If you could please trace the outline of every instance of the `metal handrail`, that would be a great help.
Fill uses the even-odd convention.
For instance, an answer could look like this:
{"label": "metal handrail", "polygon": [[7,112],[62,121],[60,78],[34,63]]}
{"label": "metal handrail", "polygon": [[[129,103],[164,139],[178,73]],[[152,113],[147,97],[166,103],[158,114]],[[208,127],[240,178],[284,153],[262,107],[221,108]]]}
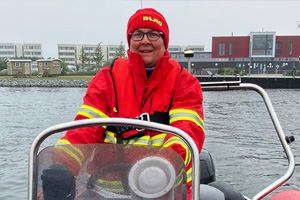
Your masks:
{"label": "metal handrail", "polygon": [[284,150],[288,159],[289,165],[287,170],[285,174],[281,177],[259,192],[251,199],[255,200],[259,200],[263,198],[276,189],[286,182],[292,175],[294,171],[295,167],[295,162],[293,154],[290,147],[287,142],[285,138],[286,137],[281,126],[272,104],[270,99],[268,95],[264,89],[257,85],[253,84],[246,83],[242,83],[239,81],[233,81],[231,82],[207,82],[201,83],[202,89],[204,91],[228,90],[251,90],[255,91],[260,94],[263,99],[278,136]]}
{"label": "metal handrail", "polygon": [[37,190],[37,164],[36,166],[38,150],[41,144],[46,138],[56,133],[72,129],[93,126],[131,126],[139,128],[147,129],[155,131],[168,133],[177,136],[183,140],[188,147],[191,152],[192,156],[192,196],[194,200],[200,200],[200,168],[199,151],[194,141],[188,134],[181,130],[177,128],[153,122],[144,121],[132,119],[116,118],[99,118],[97,119],[89,119],[81,120],[60,124],[47,128],[36,137],[31,146],[29,160],[28,185],[28,199],[32,200],[36,198]]}
{"label": "metal handrail", "polygon": [[[36,185],[34,184],[37,179],[36,161],[38,149],[43,141],[49,136],[55,133],[85,126],[101,126],[105,125],[109,126],[118,125],[125,125],[148,129],[173,134],[181,138],[187,145],[191,151],[193,158],[192,162],[193,168],[192,173],[193,177],[192,184],[193,199],[198,200],[200,197],[200,173],[199,154],[196,146],[194,142],[185,132],[173,127],[152,122],[148,122],[129,119],[109,118],[107,119],[94,119],[74,121],[50,127],[38,135],[31,146],[29,162],[29,189],[28,194],[29,200],[33,198],[37,191]],[[254,200],[258,200],[263,198],[286,182],[292,175],[295,168],[295,162],[293,154],[290,147],[285,139],[285,135],[282,129],[270,99],[268,95],[264,89],[257,85],[253,84],[241,83],[241,81],[233,81],[231,82],[207,82],[201,83],[202,89],[204,91],[247,90],[253,90],[260,94],[263,99],[283,148],[287,156],[289,164],[288,169],[284,175],[256,194],[252,199]]]}

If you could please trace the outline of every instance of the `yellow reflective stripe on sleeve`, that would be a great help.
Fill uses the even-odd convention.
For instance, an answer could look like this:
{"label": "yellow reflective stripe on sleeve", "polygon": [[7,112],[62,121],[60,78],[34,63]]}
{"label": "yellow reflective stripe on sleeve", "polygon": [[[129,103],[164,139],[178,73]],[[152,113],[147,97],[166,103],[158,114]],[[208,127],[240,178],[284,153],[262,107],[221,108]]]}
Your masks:
{"label": "yellow reflective stripe on sleeve", "polygon": [[77,148],[73,145],[67,140],[66,139],[62,139],[57,142],[59,145],[61,143],[69,145],[69,146],[81,156],[82,160],[84,160],[84,154]]}
{"label": "yellow reflective stripe on sleeve", "polygon": [[172,145],[173,144],[178,144],[182,146],[186,151],[186,157],[184,161],[185,165],[187,166],[190,162],[191,158],[191,154],[189,150],[185,144],[180,138],[176,137],[172,137],[162,146],[164,147],[168,147]]}
{"label": "yellow reflective stripe on sleeve", "polygon": [[191,181],[192,181],[192,166],[187,172],[187,183]]}
{"label": "yellow reflective stripe on sleeve", "polygon": [[55,146],[54,147],[54,148],[59,149],[63,151],[69,155],[77,161],[81,168],[82,164],[82,162],[79,157],[65,146],[61,145],[57,145]]}
{"label": "yellow reflective stripe on sleeve", "polygon": [[97,109],[87,105],[83,105],[82,104],[81,109],[86,109],[91,111],[95,113],[99,116],[103,118],[109,118],[107,115]]}
{"label": "yellow reflective stripe on sleeve", "polygon": [[170,124],[175,121],[184,120],[186,120],[194,122],[196,125],[201,127],[204,132],[204,123],[203,121],[195,111],[186,109],[174,109],[169,112],[170,118]]}
{"label": "yellow reflective stripe on sleeve", "polygon": [[79,111],[77,114],[77,115],[81,115],[86,117],[90,119],[96,118],[94,116],[90,114],[85,112]]}

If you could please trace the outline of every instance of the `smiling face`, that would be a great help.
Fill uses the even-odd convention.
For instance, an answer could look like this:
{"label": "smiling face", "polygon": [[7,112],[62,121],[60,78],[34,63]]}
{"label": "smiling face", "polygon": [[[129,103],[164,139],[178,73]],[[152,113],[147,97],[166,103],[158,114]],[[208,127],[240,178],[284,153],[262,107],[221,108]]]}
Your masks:
{"label": "smiling face", "polygon": [[[155,41],[150,41],[146,35],[144,35],[143,39],[140,41],[134,41],[131,37],[130,42],[129,51],[132,52],[139,53],[142,57],[146,68],[153,67],[155,66],[160,57],[164,55],[165,51],[165,47],[163,38],[159,36],[159,39]],[[140,31],[144,33],[146,33],[155,30],[144,28],[142,28],[135,31]]]}

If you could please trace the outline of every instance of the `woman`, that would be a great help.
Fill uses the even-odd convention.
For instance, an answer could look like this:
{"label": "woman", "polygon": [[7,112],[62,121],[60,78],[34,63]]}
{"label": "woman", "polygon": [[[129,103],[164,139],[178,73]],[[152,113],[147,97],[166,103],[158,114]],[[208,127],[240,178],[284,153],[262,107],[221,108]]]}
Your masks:
{"label": "woman", "polygon": [[[127,27],[127,39],[129,47],[128,53],[128,59],[124,58],[120,58],[115,60],[112,65],[104,68],[91,80],[84,98],[84,102],[76,116],[75,120],[95,118],[121,117],[132,118],[139,118],[143,120],[148,120],[173,126],[183,130],[191,136],[197,145],[200,153],[205,138],[204,133],[202,99],[202,93],[200,85],[197,79],[190,74],[175,61],[169,58],[169,53],[167,50],[169,42],[169,30],[168,25],[163,15],[151,8],[139,9],[135,14],[130,17]],[[191,173],[191,158],[190,153],[182,140],[178,138],[164,133],[160,133],[146,130],[140,131],[133,128],[121,129],[117,127],[89,127],[69,131],[58,142],[58,144],[68,144],[68,146],[56,146],[56,153],[61,154],[56,160],[63,163],[67,160],[73,164],[68,164],[68,168],[72,173],[77,174],[84,160],[84,153],[75,148],[70,148],[72,144],[95,143],[121,143],[128,144],[161,146],[170,148],[177,152],[182,158],[186,166],[188,186],[188,199],[190,199]]]}

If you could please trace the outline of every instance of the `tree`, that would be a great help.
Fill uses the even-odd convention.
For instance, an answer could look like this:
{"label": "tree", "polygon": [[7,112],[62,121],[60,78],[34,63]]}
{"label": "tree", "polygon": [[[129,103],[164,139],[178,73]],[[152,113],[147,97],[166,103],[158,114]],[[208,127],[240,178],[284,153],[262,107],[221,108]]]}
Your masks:
{"label": "tree", "polygon": [[125,49],[124,44],[123,46],[122,41],[120,45],[118,48],[117,47],[115,58],[126,58]]}
{"label": "tree", "polygon": [[7,64],[5,60],[1,60],[0,58],[0,71],[7,68]]}
{"label": "tree", "polygon": [[98,69],[98,71],[102,68],[103,60],[104,57],[101,46],[101,42],[97,45],[96,50],[93,56],[93,61],[96,62],[96,66]]}
{"label": "tree", "polygon": [[112,63],[113,62],[109,60],[104,63],[103,62],[103,66],[110,66]]}
{"label": "tree", "polygon": [[65,73],[69,71],[69,70],[67,66],[68,66],[68,63],[67,63],[63,61],[62,63],[61,61],[62,74],[67,74]]}
{"label": "tree", "polygon": [[86,63],[88,58],[85,52],[83,46],[80,52],[79,60],[81,61],[81,64],[80,64],[82,68],[82,72],[85,66],[85,62]]}

